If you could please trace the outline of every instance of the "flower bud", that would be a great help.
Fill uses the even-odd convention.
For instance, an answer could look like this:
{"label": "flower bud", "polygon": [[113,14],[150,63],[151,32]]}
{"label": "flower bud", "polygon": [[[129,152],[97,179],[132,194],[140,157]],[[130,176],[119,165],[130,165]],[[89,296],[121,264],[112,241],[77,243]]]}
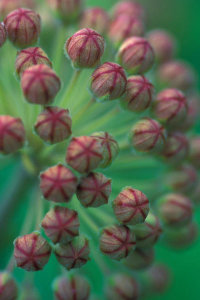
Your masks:
{"label": "flower bud", "polygon": [[96,132],[91,135],[91,136],[97,138],[98,141],[100,142],[103,149],[103,160],[101,164],[100,165],[101,168],[106,168],[111,165],[111,164],[115,159],[119,152],[119,146],[117,142],[112,135],[108,134],[108,132]]}
{"label": "flower bud", "polygon": [[74,237],[79,235],[79,228],[80,224],[79,221],[78,214],[76,211],[68,209],[69,208],[58,206],[56,206],[50,210],[45,216],[41,224],[45,232],[49,239],[51,239],[53,243],[60,243],[65,244],[71,241]]}
{"label": "flower bud", "polygon": [[154,60],[154,54],[153,50],[151,46],[147,40],[141,37],[131,37],[127,39],[126,39],[121,46],[118,52],[117,57],[119,64],[123,66],[128,73],[133,74],[142,74],[146,72],[153,66]]}
{"label": "flower bud", "polygon": [[80,28],[91,28],[96,31],[100,34],[105,34],[108,28],[110,22],[108,13],[103,9],[100,7],[94,7],[90,8],[87,8],[83,13],[80,22]]}
{"label": "flower bud", "polygon": [[121,100],[121,105],[131,111],[136,112],[142,112],[147,109],[150,105],[152,101],[154,89],[154,86],[143,76],[138,75],[136,76],[132,76],[128,78],[127,83],[126,91]]}
{"label": "flower bud", "polygon": [[90,296],[90,287],[89,283],[85,279],[85,278],[78,275],[68,275],[68,277],[61,277],[57,278],[54,282],[53,287],[55,298],[57,300],[74,300],[74,297],[76,297],[76,300],[88,300]]}
{"label": "flower bud", "polygon": [[22,122],[19,118],[14,118],[10,116],[6,115],[0,115],[0,153],[7,154],[13,153],[23,147],[25,140],[25,130],[24,126]]}
{"label": "flower bud", "polygon": [[7,31],[6,33],[5,27],[3,23],[0,23],[0,47],[2,47],[5,42],[7,38]]}
{"label": "flower bud", "polygon": [[131,138],[133,147],[138,151],[143,152],[150,152],[159,153],[162,151],[166,141],[166,135],[164,127],[158,122],[155,120],[148,118],[144,118],[136,123],[133,127],[132,129]]}
{"label": "flower bud", "polygon": [[154,260],[155,254],[154,248],[137,248],[125,259],[124,263],[127,267],[133,270],[142,270],[148,268],[151,266]]}
{"label": "flower bud", "polygon": [[94,97],[100,100],[114,100],[120,98],[124,93],[126,89],[127,81],[125,73],[123,69],[120,65],[114,63],[108,62],[106,62],[95,70],[92,75],[91,83],[91,87],[90,87],[92,94],[93,92]]}
{"label": "flower bud", "polygon": [[132,276],[125,274],[116,274],[110,278],[109,282],[106,288],[106,294],[107,300],[126,300],[124,299],[131,300],[138,300],[139,298],[139,286],[137,282]]}
{"label": "flower bud", "polygon": [[102,253],[108,256],[112,259],[116,260],[120,260],[128,256],[129,253],[135,249],[136,242],[134,233],[130,231],[130,230],[127,226],[119,225],[113,225],[111,226],[103,229],[100,239],[100,249]]}
{"label": "flower bud", "polygon": [[65,45],[65,49],[67,54],[72,62],[74,67],[77,68],[92,68],[96,66],[100,61],[100,59],[104,52],[104,46],[105,42],[103,37],[95,31],[89,28],[85,28],[80,30],[70,37],[67,41]]}
{"label": "flower bud", "polygon": [[12,277],[7,271],[2,271],[4,272],[0,272],[0,299],[3,300],[16,300],[18,296],[18,291],[17,286],[15,281]]}
{"label": "flower bud", "polygon": [[14,255],[17,265],[17,267],[22,268],[27,271],[38,271],[42,269],[47,264],[50,257],[51,251],[51,249],[49,245],[45,239],[41,236],[39,232],[33,232],[33,233],[22,236],[17,238],[14,243]]}
{"label": "flower bud", "polygon": [[51,68],[46,65],[42,64],[40,65],[35,65],[27,69],[26,69],[22,75],[21,86],[25,97],[28,102],[35,104],[47,105],[51,103],[60,89],[61,83],[59,78]]}
{"label": "flower bud", "polygon": [[81,13],[83,4],[83,0],[47,0],[48,3],[51,8],[56,14],[57,16],[67,23],[71,23],[77,20]]}
{"label": "flower bud", "polygon": [[162,229],[161,224],[159,218],[155,215],[151,213],[149,213],[144,223],[142,224],[138,224],[135,226],[134,226],[133,230],[136,236],[136,241],[137,247],[142,248],[147,248],[151,247],[157,242],[159,238],[162,233]]}
{"label": "flower bud", "polygon": [[28,48],[20,51],[17,56],[15,64],[15,66],[17,74],[21,76],[24,71],[30,67],[34,65],[45,64],[50,67],[52,67],[52,64],[47,55],[41,48],[37,47],[31,47],[33,48]]}
{"label": "flower bud", "polygon": [[129,15],[142,19],[144,19],[145,13],[143,8],[138,2],[128,1],[121,1],[115,5],[113,11],[113,16],[116,17],[123,14],[128,15]]}
{"label": "flower bud", "polygon": [[61,142],[70,137],[71,133],[72,120],[69,114],[69,110],[68,109],[64,109],[57,107],[46,107],[44,111],[40,113],[37,119],[35,126],[35,130],[36,132],[40,137],[42,139],[46,142],[53,144]]}
{"label": "flower bud", "polygon": [[128,188],[123,189],[115,199],[113,202],[113,209],[116,217],[120,223],[133,225],[144,222],[148,214],[149,210],[149,201],[146,196],[141,191],[134,189],[130,187],[126,187]]}
{"label": "flower bud", "polygon": [[1,0],[0,3],[0,15],[3,19],[4,18],[11,12],[19,8],[24,8],[35,9],[35,8],[36,5],[35,0]]}
{"label": "flower bud", "polygon": [[87,263],[90,258],[89,257],[90,252],[89,243],[87,239],[83,237],[76,237],[70,242],[66,245],[58,244],[55,248],[55,254],[57,259],[61,265],[62,265],[68,270],[76,268],[80,268]]}
{"label": "flower bud", "polygon": [[4,22],[8,35],[9,40],[16,46],[20,48],[23,48],[31,45],[36,43],[39,37],[41,24],[40,23],[40,16],[35,12],[31,10],[22,8],[20,8],[13,11],[5,18]]}
{"label": "flower bud", "polygon": [[188,224],[191,220],[193,212],[192,205],[191,201],[186,197],[182,195],[173,193],[165,195],[161,198],[158,204],[158,211],[161,219],[164,224],[172,227],[181,226]]}
{"label": "flower bud", "polygon": [[100,143],[94,137],[86,136],[80,136],[82,137],[72,138],[67,150],[66,160],[69,165],[74,169],[80,173],[87,173],[97,168],[102,160],[102,148]]}
{"label": "flower bud", "polygon": [[69,202],[69,201],[76,191],[77,185],[77,179],[70,169],[67,168],[61,164],[48,168],[47,170],[40,174],[40,188],[45,199],[56,202]]}
{"label": "flower bud", "polygon": [[190,146],[189,159],[190,161],[195,167],[200,168],[200,137],[198,136],[194,137],[193,136],[190,140]]}
{"label": "flower bud", "polygon": [[88,207],[98,207],[108,203],[108,200],[111,193],[111,180],[104,176],[103,174],[99,173],[91,173],[86,176],[87,177],[82,177],[77,190],[77,197],[83,206]]}

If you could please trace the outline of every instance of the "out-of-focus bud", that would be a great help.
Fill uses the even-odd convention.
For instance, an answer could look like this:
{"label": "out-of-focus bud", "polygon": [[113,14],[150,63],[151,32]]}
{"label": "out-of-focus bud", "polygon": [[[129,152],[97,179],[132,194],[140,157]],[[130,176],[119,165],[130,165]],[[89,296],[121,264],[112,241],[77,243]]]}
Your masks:
{"label": "out-of-focus bud", "polygon": [[0,274],[0,299],[3,300],[16,300],[18,296],[18,291],[17,286],[15,281],[12,277],[11,274],[6,271],[1,271]]}
{"label": "out-of-focus bud", "polygon": [[59,78],[51,68],[44,64],[40,64],[42,65],[35,65],[25,70],[23,74],[22,73],[21,85],[24,95],[27,101],[34,104],[48,105],[52,102],[60,89],[61,85],[60,79]]}
{"label": "out-of-focus bud", "polygon": [[199,206],[200,204],[200,182],[199,179],[195,188],[191,194],[190,193],[190,198],[192,202],[195,206]]}
{"label": "out-of-focus bud", "polygon": [[0,153],[7,154],[13,153],[23,147],[25,140],[25,130],[24,126],[22,122],[19,118],[15,118],[7,115],[0,115]]}
{"label": "out-of-focus bud", "polygon": [[82,14],[80,22],[80,28],[91,28],[96,31],[100,34],[105,34],[108,29],[109,24],[110,22],[108,13],[103,9],[100,7],[93,7],[91,8],[87,8]]}
{"label": "out-of-focus bud", "polygon": [[77,20],[80,15],[82,11],[83,5],[83,0],[47,0],[47,2],[55,14],[62,20],[67,23],[71,23]]}
{"label": "out-of-focus bud", "polygon": [[51,239],[53,243],[60,243],[65,244],[71,241],[74,237],[79,235],[79,228],[80,224],[79,221],[78,214],[76,211],[68,209],[69,208],[58,206],[56,206],[53,208],[47,213],[42,221],[42,226],[44,230],[46,235]]}
{"label": "out-of-focus bud", "polygon": [[100,249],[102,253],[110,257],[111,259],[120,260],[128,256],[130,252],[134,250],[136,245],[136,242],[134,233],[130,231],[130,229],[126,226],[113,225],[104,229],[103,230],[101,234],[100,241]]}
{"label": "out-of-focus bud", "polygon": [[51,249],[49,245],[45,239],[41,236],[39,232],[33,232],[35,233],[28,234],[17,238],[14,243],[14,256],[18,267],[25,269],[27,271],[38,271],[44,268],[44,267],[48,262],[51,253]]}
{"label": "out-of-focus bud", "polygon": [[130,1],[121,1],[115,5],[113,9],[113,16],[116,17],[123,14],[129,15],[142,19],[144,19],[145,15],[144,9],[143,8],[138,2]]}
{"label": "out-of-focus bud", "polygon": [[100,206],[108,203],[108,200],[111,193],[111,180],[100,173],[91,173],[86,176],[87,177],[82,177],[77,190],[77,197],[83,206],[88,207],[98,207]]}
{"label": "out-of-focus bud", "polygon": [[126,258],[124,262],[127,267],[133,270],[142,270],[147,268],[153,263],[155,255],[153,246],[152,248],[137,248]]}
{"label": "out-of-focus bud", "polygon": [[88,173],[98,167],[102,160],[102,147],[100,143],[94,137],[86,136],[80,136],[82,137],[73,138],[70,143],[67,150],[66,160],[69,165],[74,169],[80,173]]}
{"label": "out-of-focus bud", "polygon": [[40,16],[35,12],[31,10],[27,9],[20,8],[18,9],[13,11],[5,18],[4,22],[8,36],[9,40],[16,46],[20,48],[23,48],[31,45],[36,43],[39,37],[40,31]]}
{"label": "out-of-focus bud", "polygon": [[1,0],[0,3],[0,16],[1,18],[5,18],[9,13],[19,8],[25,8],[34,9],[36,5],[35,0]]}
{"label": "out-of-focus bud", "polygon": [[92,94],[93,92],[94,97],[100,100],[114,100],[120,98],[124,93],[126,89],[127,81],[125,73],[123,68],[119,65],[114,63],[108,62],[106,62],[95,70],[92,75],[91,83],[91,87],[90,87]]}
{"label": "out-of-focus bud", "polygon": [[2,47],[5,42],[7,38],[7,31],[6,33],[5,27],[3,23],[0,23],[0,47]]}
{"label": "out-of-focus bud", "polygon": [[199,136],[195,136],[190,139],[190,148],[189,159],[190,161],[195,167],[200,168],[200,138]]}
{"label": "out-of-focus bud", "polygon": [[113,209],[116,217],[121,223],[133,225],[144,222],[148,214],[149,210],[149,201],[146,196],[141,191],[134,189],[130,187],[126,187],[128,188],[123,189],[115,199],[113,202]]}
{"label": "out-of-focus bud", "polygon": [[121,65],[126,69],[129,74],[142,74],[146,72],[153,66],[154,60],[154,54],[153,50],[151,46],[147,40],[141,37],[130,37],[124,41],[119,50],[117,55],[117,59],[120,65]]}
{"label": "out-of-focus bud", "polygon": [[104,39],[100,34],[93,30],[89,28],[85,28],[80,30],[70,37],[67,41],[65,45],[65,49],[68,56],[72,63],[75,68],[93,68],[99,63],[102,56],[104,52],[104,43],[105,45]]}
{"label": "out-of-focus bud", "polygon": [[44,111],[40,113],[37,119],[35,126],[35,130],[36,132],[40,137],[42,139],[46,142],[53,144],[61,142],[70,137],[71,133],[72,120],[67,109],[63,109],[58,107],[46,107]]}
{"label": "out-of-focus bud", "polygon": [[40,188],[45,199],[56,202],[68,202],[74,194],[76,192],[77,184],[77,179],[71,170],[60,164],[49,168],[42,173],[40,175]]}
{"label": "out-of-focus bud", "polygon": [[154,86],[143,76],[137,75],[139,76],[132,76],[128,78],[127,83],[126,91],[121,100],[121,105],[131,111],[136,112],[142,112],[148,108],[151,104],[153,96],[154,88]]}
{"label": "out-of-focus bud", "polygon": [[89,243],[87,239],[82,237],[76,237],[70,242],[66,245],[58,244],[55,248],[55,254],[57,259],[61,265],[62,265],[68,270],[76,268],[80,268],[88,262],[90,252]]}
{"label": "out-of-focus bud", "polygon": [[139,121],[133,126],[131,134],[131,139],[133,147],[138,151],[145,152],[161,153],[164,147],[166,140],[166,135],[164,127],[158,122],[155,120],[149,118],[145,118]]}

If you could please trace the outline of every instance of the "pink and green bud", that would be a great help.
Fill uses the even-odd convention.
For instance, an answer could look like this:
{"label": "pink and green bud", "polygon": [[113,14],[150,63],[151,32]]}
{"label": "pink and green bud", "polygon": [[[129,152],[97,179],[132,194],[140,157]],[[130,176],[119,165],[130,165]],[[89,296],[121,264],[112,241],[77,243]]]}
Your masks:
{"label": "pink and green bud", "polygon": [[119,146],[117,142],[112,135],[111,135],[107,132],[96,132],[91,135],[93,137],[94,137],[100,142],[103,149],[103,160],[101,164],[100,165],[101,168],[106,168],[109,166],[110,166],[117,156],[119,152]]}
{"label": "pink and green bud", "polygon": [[22,73],[21,85],[24,95],[27,101],[33,104],[47,105],[51,103],[54,99],[59,91],[61,86],[61,83],[59,78],[53,70],[48,66],[44,64],[40,64],[42,65],[35,65],[25,70],[23,74]]}
{"label": "pink and green bud", "polygon": [[128,15],[142,19],[144,19],[145,15],[144,9],[143,8],[138,2],[130,1],[120,1],[119,3],[114,6],[113,12],[113,16],[116,17],[123,14]]}
{"label": "pink and green bud", "polygon": [[61,164],[57,165],[49,168],[42,173],[40,175],[40,188],[44,198],[50,201],[58,202],[62,203],[63,202],[69,202],[72,197],[75,193],[77,188],[77,185],[78,181],[76,177],[69,168],[66,167]]}
{"label": "pink and green bud", "polygon": [[42,140],[51,144],[53,144],[61,142],[70,137],[71,134],[72,120],[70,116],[69,111],[68,109],[64,109],[57,107],[46,107],[44,111],[41,112],[37,118],[37,120],[35,126],[35,130]]}
{"label": "pink and green bud", "polygon": [[90,88],[92,93],[96,99],[103,100],[115,100],[121,97],[124,93],[126,89],[127,81],[127,79],[123,68],[119,65],[115,63],[110,62],[106,62],[95,70],[92,75],[91,84]]}
{"label": "pink and green bud", "polygon": [[70,37],[67,41],[65,45],[65,49],[68,56],[72,63],[75,68],[92,68],[99,64],[101,58],[104,52],[104,49],[105,43],[104,39],[100,34],[93,30],[89,28],[85,28],[80,30]]}
{"label": "pink and green bud", "polygon": [[65,22],[67,23],[71,23],[77,20],[79,17],[82,11],[83,5],[83,0],[47,0],[47,2],[52,10],[57,16],[59,18]]}
{"label": "pink and green bud", "polygon": [[9,39],[16,47],[21,48],[27,47],[36,43],[39,37],[40,33],[40,28],[41,24],[40,17],[37,13],[31,10],[22,8],[13,11],[5,18],[4,22],[8,36]]}
{"label": "pink and green bud", "polygon": [[41,48],[37,47],[32,47],[20,51],[17,56],[15,64],[15,66],[17,74],[21,76],[24,71],[30,67],[34,65],[45,64],[50,67],[52,67],[52,64],[47,55]]}
{"label": "pink and green bud", "polygon": [[44,229],[45,233],[52,242],[56,244],[57,243],[65,244],[69,242],[75,237],[79,235],[79,228],[80,224],[79,221],[78,214],[76,211],[69,209],[65,207],[57,206],[53,208],[47,213],[42,221],[42,228]]}
{"label": "pink and green bud", "polygon": [[95,169],[99,166],[101,162],[103,157],[102,154],[102,147],[99,141],[93,137],[89,136],[80,136],[82,137],[72,138],[72,139],[68,147],[66,156],[66,160],[69,165],[74,169],[80,173],[88,173]]}
{"label": "pink and green bud", "polygon": [[15,10],[20,8],[24,8],[35,9],[36,4],[35,1],[36,0],[1,0],[0,3],[0,16],[1,18],[5,18],[9,13]]}
{"label": "pink and green bud", "polygon": [[132,270],[142,270],[146,269],[150,267],[154,261],[155,256],[155,252],[153,247],[148,248],[144,247],[146,248],[137,248],[125,259],[124,264],[129,268]]}
{"label": "pink and green bud", "polygon": [[0,153],[7,154],[13,153],[17,151],[21,148],[23,147],[25,140],[25,129],[21,119],[12,117],[8,115],[0,115]]}
{"label": "pink and green bud", "polygon": [[76,268],[80,268],[88,262],[90,258],[89,257],[90,252],[89,243],[87,239],[83,237],[76,237],[70,242],[66,245],[59,244],[55,247],[54,251],[57,259],[60,264],[64,266],[67,270],[75,269]]}
{"label": "pink and green bud", "polygon": [[77,191],[77,197],[83,206],[88,207],[98,207],[107,204],[111,193],[112,188],[111,187],[111,179],[110,179],[106,177],[101,173],[91,173],[86,176],[87,177],[82,177],[78,186]]}
{"label": "pink and green bud", "polygon": [[141,192],[141,191],[134,189],[130,187],[127,187],[120,192],[118,196],[114,199],[113,204],[113,209],[116,217],[118,221],[124,224],[135,225],[139,223],[143,223],[145,220],[149,212],[149,201],[146,196],[146,195]]}
{"label": "pink and green bud", "polygon": [[27,271],[37,271],[42,270],[49,260],[51,252],[51,248],[45,239],[41,236],[39,232],[33,232],[33,233],[22,236],[17,238],[14,243],[14,256],[16,261],[17,267],[21,268]]}
{"label": "pink and green bud", "polygon": [[134,112],[142,112],[146,110],[151,104],[153,96],[154,91],[154,87],[147,78],[143,77],[145,76],[135,75],[137,76],[132,76],[128,78],[127,83],[126,91],[121,100],[121,105],[127,109]]}
{"label": "pink and green bud", "polygon": [[137,151],[142,152],[147,152],[160,153],[162,152],[166,142],[166,133],[164,128],[160,123],[153,119],[148,118],[144,118],[136,123],[133,127],[131,133],[131,141],[133,146]]}
{"label": "pink and green bud", "polygon": [[6,271],[1,271],[0,274],[0,299],[3,300],[16,300],[18,297],[18,289],[15,281],[12,277],[11,274]]}
{"label": "pink and green bud", "polygon": [[7,38],[7,33],[5,27],[3,23],[0,23],[0,47],[2,47],[5,42]]}
{"label": "pink and green bud", "polygon": [[85,278],[78,275],[68,275],[68,277],[63,276],[58,278],[54,281],[53,287],[55,298],[57,300],[74,300],[75,297],[76,299],[77,300],[89,300],[90,294],[90,286],[88,282]]}
{"label": "pink and green bud", "polygon": [[126,226],[120,225],[113,225],[111,226],[103,229],[100,239],[100,248],[101,252],[111,258],[111,259],[118,260],[118,261],[128,256],[130,252],[134,250],[136,246],[136,242],[134,233]]}
{"label": "pink and green bud", "polygon": [[198,136],[194,137],[192,137],[189,142],[190,143],[190,147],[189,158],[190,161],[195,167],[200,168],[200,137]]}
{"label": "pink and green bud", "polygon": [[147,40],[141,37],[131,37],[127,39],[126,39],[123,43],[119,49],[117,56],[117,59],[120,65],[122,65],[129,74],[142,74],[146,72],[153,66],[154,60],[154,54],[153,50],[151,46]]}

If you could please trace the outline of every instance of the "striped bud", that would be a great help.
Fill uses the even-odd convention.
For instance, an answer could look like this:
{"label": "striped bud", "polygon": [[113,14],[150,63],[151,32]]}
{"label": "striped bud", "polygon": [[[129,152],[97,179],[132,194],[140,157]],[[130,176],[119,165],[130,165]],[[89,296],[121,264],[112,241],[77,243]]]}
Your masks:
{"label": "striped bud", "polygon": [[0,15],[3,19],[4,18],[11,12],[19,8],[24,8],[35,9],[35,8],[36,5],[35,0],[1,0],[0,3]]}
{"label": "striped bud", "polygon": [[1,273],[0,271],[0,299],[3,300],[16,300],[18,296],[18,291],[17,286],[15,281],[12,277],[11,274],[6,271],[2,271]]}
{"label": "striped bud", "polygon": [[193,136],[190,140],[190,146],[189,159],[190,161],[195,167],[200,168],[200,137],[198,136],[194,137]]}
{"label": "striped bud", "polygon": [[3,23],[0,23],[0,47],[2,47],[5,42],[7,38],[7,33],[5,27]]}
{"label": "striped bud", "polygon": [[103,9],[100,7],[91,7],[93,8],[89,8],[85,9],[81,17],[80,24],[80,28],[91,28],[96,31],[100,34],[105,34],[108,29],[110,20],[109,21],[109,16],[107,12]]}
{"label": "striped bud", "polygon": [[77,20],[81,13],[83,4],[83,0],[47,0],[47,2],[55,14],[65,22],[67,23],[71,23]]}
{"label": "striped bud", "polygon": [[130,1],[121,1],[115,5],[113,9],[113,16],[116,17],[123,14],[128,15],[129,15],[142,19],[144,19],[145,13],[143,8],[138,2]]}
{"label": "striped bud", "polygon": [[133,270],[142,270],[148,268],[152,265],[153,261],[154,261],[155,253],[153,248],[148,248],[144,247],[146,248],[137,248],[126,258],[124,262],[127,267]]}

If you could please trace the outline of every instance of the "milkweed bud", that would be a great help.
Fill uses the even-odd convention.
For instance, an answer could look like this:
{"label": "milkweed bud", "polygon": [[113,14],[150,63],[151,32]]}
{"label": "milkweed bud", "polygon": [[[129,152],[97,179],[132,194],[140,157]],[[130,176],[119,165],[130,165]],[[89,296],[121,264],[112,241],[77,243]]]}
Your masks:
{"label": "milkweed bud", "polygon": [[77,179],[71,170],[60,164],[57,165],[49,168],[42,173],[40,175],[40,188],[45,199],[56,202],[67,202],[69,201],[76,191],[77,185]]}
{"label": "milkweed bud", "polygon": [[106,299],[111,300],[123,300],[127,299],[132,300],[138,300],[139,298],[139,285],[135,279],[129,275],[125,274],[117,274],[113,276],[112,276],[109,281],[106,288]]}
{"label": "milkweed bud", "polygon": [[34,9],[36,5],[35,0],[1,0],[0,3],[0,15],[3,19],[4,18],[11,12],[19,8],[25,8]]}
{"label": "milkweed bud", "polygon": [[96,31],[100,34],[105,34],[108,29],[109,24],[110,22],[108,13],[103,9],[100,7],[93,7],[91,8],[87,8],[83,13],[80,22],[80,28],[91,28]]}
{"label": "milkweed bud", "polygon": [[160,199],[160,200],[158,204],[158,212],[161,219],[164,224],[172,227],[181,226],[188,224],[191,220],[193,212],[192,205],[191,201],[186,197],[182,195],[173,193],[165,195]]}
{"label": "milkweed bud", "polygon": [[56,14],[59,18],[61,18],[64,22],[71,23],[77,20],[81,13],[83,4],[83,0],[47,0],[48,3],[51,8]]}
{"label": "milkweed bud", "polygon": [[40,65],[35,65],[25,70],[23,74],[22,73],[21,85],[24,95],[27,101],[34,104],[48,105],[49,104],[53,101],[56,95],[60,89],[61,83],[59,78],[51,68],[46,65],[42,64]]}
{"label": "milkweed bud", "polygon": [[80,173],[87,173],[97,168],[102,160],[102,148],[100,143],[94,137],[86,136],[80,136],[82,137],[73,138],[70,143],[67,150],[66,160],[69,165],[74,169]]}
{"label": "milkweed bud", "polygon": [[130,187],[126,187],[128,188],[123,189],[115,199],[113,202],[113,209],[116,217],[120,223],[133,225],[144,222],[148,214],[149,210],[149,201],[145,195],[140,191],[132,188]]}
{"label": "milkweed bud", "polygon": [[42,269],[47,264],[50,257],[51,251],[51,249],[49,245],[45,239],[41,236],[39,232],[33,232],[33,233],[22,236],[17,238],[14,243],[14,256],[18,267],[25,269],[27,271],[38,271]]}
{"label": "milkweed bud", "polygon": [[40,32],[40,16],[35,12],[31,10],[27,9],[20,8],[18,9],[13,11],[5,18],[4,22],[8,35],[9,40],[16,46],[20,48],[23,48],[31,45],[36,43],[38,39]]}
{"label": "milkweed bud", "polygon": [[189,159],[190,161],[195,167],[200,168],[200,137],[198,136],[194,137],[193,136],[190,140],[190,146]]}
{"label": "milkweed bud", "polygon": [[1,273],[0,271],[0,299],[3,300],[16,300],[18,296],[18,291],[17,286],[15,281],[10,274],[6,271],[2,271]]}
{"label": "milkweed bud", "polygon": [[150,152],[159,153],[163,150],[166,140],[166,133],[164,128],[160,123],[155,120],[149,118],[145,118],[139,121],[133,126],[131,134],[131,139],[133,147],[138,151],[145,152]]}
{"label": "milkweed bud", "polygon": [[60,243],[65,244],[71,241],[74,237],[79,235],[79,228],[80,224],[79,221],[78,214],[76,211],[68,209],[69,208],[58,206],[56,206],[50,210],[45,216],[41,224],[44,230],[46,235],[51,239],[53,243]]}
{"label": "milkweed bud", "polygon": [[88,240],[82,237],[76,237],[70,242],[66,245],[64,245],[58,244],[55,248],[55,254],[57,259],[61,265],[62,265],[68,270],[76,268],[80,268],[85,264],[87,263],[90,258],[89,257],[90,251],[89,244]]}
{"label": "milkweed bud", "polygon": [[87,280],[84,278],[78,275],[68,275],[68,277],[61,277],[57,278],[54,282],[53,287],[55,298],[57,300],[74,300],[74,296],[76,296],[76,300],[88,300],[90,296],[90,286]]}
{"label": "milkweed bud", "polygon": [[74,67],[77,68],[92,68],[96,66],[100,61],[100,59],[104,52],[104,46],[105,42],[103,37],[95,31],[89,28],[85,28],[80,30],[70,37],[67,41],[65,45],[65,49],[67,54],[72,62]]}
{"label": "milkweed bud", "polygon": [[136,75],[138,76],[134,76],[128,77],[126,91],[122,98],[121,99],[121,105],[131,111],[136,112],[142,112],[148,108],[151,104],[153,96],[154,88],[154,87],[144,76]]}
{"label": "milkweed bud", "polygon": [[135,249],[136,242],[134,233],[130,231],[130,229],[126,226],[113,225],[113,226],[108,227],[103,229],[100,239],[100,249],[102,253],[108,256],[112,259],[116,260],[120,260],[128,256],[129,253]]}
{"label": "milkweed bud", "polygon": [[101,168],[106,168],[109,166],[110,166],[117,156],[119,152],[119,146],[117,142],[114,138],[115,137],[111,136],[108,132],[96,132],[91,135],[91,136],[97,138],[98,141],[100,142],[103,149],[103,160],[101,164],[100,165]]}
{"label": "milkweed bud", "polygon": [[24,126],[22,122],[19,118],[15,118],[7,115],[0,115],[0,153],[7,154],[13,153],[23,147],[25,140],[25,130]]}
{"label": "milkweed bud", "polygon": [[114,100],[120,98],[124,93],[126,89],[127,81],[125,73],[123,69],[120,65],[114,63],[108,62],[106,62],[95,70],[92,75],[91,83],[91,87],[90,87],[92,94],[93,92],[94,97],[100,100]]}
{"label": "milkweed bud", "polygon": [[0,23],[0,47],[2,47],[5,42],[7,38],[7,31],[6,33],[5,27],[3,23]]}
{"label": "milkweed bud", "polygon": [[153,66],[154,60],[154,54],[153,50],[151,46],[147,40],[141,37],[130,37],[124,41],[119,50],[117,55],[117,59],[120,65],[122,65],[128,73],[133,74],[142,74],[146,72]]}
{"label": "milkweed bud", "polygon": [[116,17],[123,14],[128,15],[129,15],[142,19],[144,19],[145,13],[143,8],[138,2],[130,1],[121,1],[115,5],[113,11],[113,16]]}
{"label": "milkweed bud", "polygon": [[187,96],[187,104],[188,108],[186,117],[184,121],[185,122],[180,123],[178,127],[179,130],[184,132],[190,130],[195,124],[195,123],[198,119],[199,114],[200,110],[200,99],[199,95],[195,94]]}
{"label": "milkweed bud", "polygon": [[52,67],[52,64],[47,55],[41,48],[37,47],[32,47],[20,51],[17,56],[15,64],[15,66],[17,74],[21,76],[24,71],[30,67],[34,65],[45,64],[50,67]]}
{"label": "milkweed bud", "polygon": [[100,206],[108,203],[108,200],[111,193],[111,180],[104,176],[103,174],[99,173],[91,173],[86,176],[87,177],[82,177],[77,190],[77,197],[83,206],[88,207],[98,207]]}
{"label": "milkweed bud", "polygon": [[147,268],[152,265],[153,261],[154,261],[155,253],[153,248],[137,248],[125,259],[124,263],[127,267],[133,270],[142,270]]}
{"label": "milkweed bud", "polygon": [[36,132],[40,137],[42,139],[46,142],[53,144],[61,142],[70,137],[71,133],[72,120],[67,109],[63,109],[58,107],[46,107],[44,111],[40,113],[37,119],[36,123],[34,127]]}

